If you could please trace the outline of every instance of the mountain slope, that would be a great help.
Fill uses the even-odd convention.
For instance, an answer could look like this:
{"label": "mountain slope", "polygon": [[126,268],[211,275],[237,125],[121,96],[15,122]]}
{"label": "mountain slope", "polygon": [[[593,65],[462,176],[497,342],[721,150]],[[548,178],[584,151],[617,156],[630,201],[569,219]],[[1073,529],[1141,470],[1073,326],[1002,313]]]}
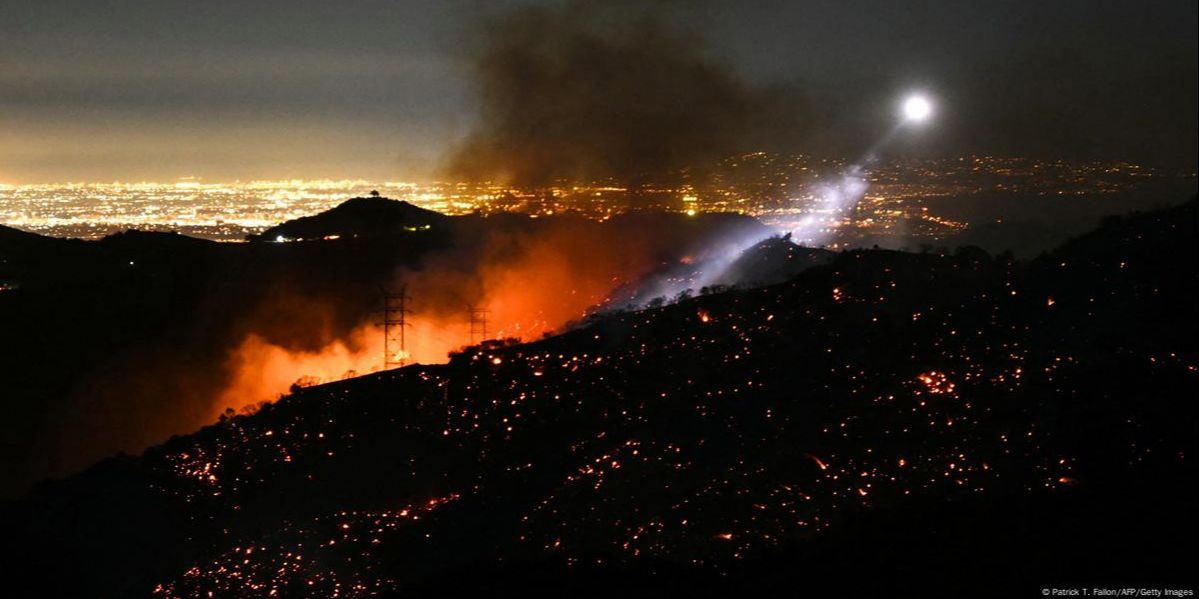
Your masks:
{"label": "mountain slope", "polygon": [[496,594],[655,592],[787,594],[797,589],[934,590],[1001,596],[1072,580],[1188,582],[1195,541],[1172,531],[1193,529],[1196,363],[1194,253],[1160,251],[1194,242],[1196,203],[1121,220],[1029,264],[967,251],[946,255],[851,251],[773,287],[710,295],[656,310],[614,315],[586,328],[529,345],[473,347],[444,366],[416,366],[304,390],[251,416],[237,417],[149,450],[142,457],[111,459],[79,476],[48,485],[4,511],[8,558],[30,595],[307,596],[481,592]]}

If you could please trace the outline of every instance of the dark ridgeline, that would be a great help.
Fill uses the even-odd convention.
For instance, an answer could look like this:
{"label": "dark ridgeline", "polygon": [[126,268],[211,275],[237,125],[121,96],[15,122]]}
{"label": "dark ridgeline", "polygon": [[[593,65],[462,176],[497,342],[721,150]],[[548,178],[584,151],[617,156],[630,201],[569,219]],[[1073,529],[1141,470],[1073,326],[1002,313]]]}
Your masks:
{"label": "dark ridgeline", "polygon": [[411,367],[303,390],[251,416],[236,417],[131,457],[113,458],[7,506],[2,520],[12,596],[305,596],[546,595],[550,596],[675,595],[794,596],[798,592],[994,596],[1027,595],[1053,585],[1169,584],[1193,588],[1195,548],[1196,240],[1199,203],[1109,220],[1098,230],[1028,263],[963,249],[950,254],[852,250],[775,286],[713,294],[654,310],[613,315],[573,332],[527,345],[486,344],[457,355],[448,365]]}
{"label": "dark ridgeline", "polygon": [[[443,311],[461,319],[483,266],[503,268],[526,256],[529,247],[553,244],[588,267],[587,258],[601,255],[669,263],[724,236],[766,235],[767,229],[755,219],[740,215],[628,214],[601,223],[572,214],[531,219],[521,214],[447,216],[383,197],[353,198],[328,211],[274,226],[251,244],[221,244],[169,233],[125,232],[97,241],[54,239],[0,226],[0,331],[6,344],[0,370],[7,417],[0,422],[0,498],[17,496],[38,480],[74,472],[116,452],[137,453],[177,432],[193,430],[213,417],[213,400],[234,374],[230,354],[250,333],[290,351],[317,351],[378,317],[379,286],[406,272],[422,286],[417,300],[424,319]],[[281,235],[289,243],[273,243]]]}

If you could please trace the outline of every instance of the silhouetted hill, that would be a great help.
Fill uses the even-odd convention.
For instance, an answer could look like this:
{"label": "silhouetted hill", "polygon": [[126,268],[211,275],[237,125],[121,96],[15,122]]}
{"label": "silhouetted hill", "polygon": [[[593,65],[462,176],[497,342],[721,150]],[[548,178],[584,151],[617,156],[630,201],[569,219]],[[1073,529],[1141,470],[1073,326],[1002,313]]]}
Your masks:
{"label": "silhouetted hill", "polygon": [[280,238],[291,240],[319,240],[334,236],[347,238],[379,236],[408,232],[422,231],[443,225],[449,217],[436,212],[417,207],[407,202],[374,196],[352,198],[331,209],[316,215],[298,218],[270,228],[250,239],[256,241],[274,241]]}
{"label": "silhouetted hill", "polygon": [[1128,257],[1130,252],[1136,252],[1135,257],[1146,260],[1157,257],[1160,263],[1167,264],[1174,258],[1173,254],[1184,260],[1195,260],[1198,254],[1193,235],[1199,222],[1199,197],[1175,206],[1156,210],[1109,216],[1103,219],[1098,229],[1070,240],[1051,253],[1095,262]]}
{"label": "silhouetted hill", "polygon": [[653,310],[612,315],[572,332],[521,346],[492,342],[463,351],[444,366],[413,366],[303,390],[249,416],[235,417],[130,457],[113,458],[7,506],[1,522],[14,596],[381,596],[485,594],[503,596],[695,595],[792,596],[799,591],[870,595],[1023,596],[1054,586],[1107,585],[1194,586],[1195,467],[1196,317],[1195,202],[1177,209],[1122,218],[1033,262],[1019,262],[968,249],[949,254],[847,251],[776,286],[708,295]]}
{"label": "silhouetted hill", "polygon": [[179,248],[192,248],[216,245],[216,242],[183,235],[176,232],[156,232],[148,231],[128,230],[107,236],[97,242],[99,245],[136,251],[161,251]]}
{"label": "silhouetted hill", "polygon": [[788,279],[811,267],[828,263],[836,256],[835,252],[816,248],[806,248],[791,242],[789,236],[770,237],[749,248],[730,265],[718,283],[728,285],[765,285],[778,283]]}
{"label": "silhouetted hill", "polygon": [[26,251],[30,248],[40,247],[49,240],[41,236],[13,228],[0,225],[0,285],[15,285],[16,274],[14,271],[15,263],[14,253]]}
{"label": "silhouetted hill", "polygon": [[0,243],[7,247],[17,244],[43,243],[49,239],[37,234],[6,226],[0,224]]}

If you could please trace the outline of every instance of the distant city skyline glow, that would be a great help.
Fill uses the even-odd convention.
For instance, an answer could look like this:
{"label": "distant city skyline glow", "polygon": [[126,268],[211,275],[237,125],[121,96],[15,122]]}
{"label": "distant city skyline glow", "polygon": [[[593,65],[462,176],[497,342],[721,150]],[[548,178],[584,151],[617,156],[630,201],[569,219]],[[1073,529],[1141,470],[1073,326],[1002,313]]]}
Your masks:
{"label": "distant city skyline glow", "polygon": [[[430,181],[444,177],[447,158],[480,120],[479,50],[507,13],[527,6],[572,6],[564,0],[439,0],[238,3],[41,1],[12,0],[0,4],[0,184],[177,180],[191,175],[211,182],[313,178]],[[1158,0],[1097,5],[1086,0],[1033,4],[933,2],[920,11],[900,10],[885,0],[816,4],[767,0],[750,4],[703,2],[659,7],[666,21],[694,43],[728,79],[751,90],[783,90],[787,111],[769,118],[792,118],[803,124],[787,147],[761,149],[856,157],[894,117],[894,97],[908,89],[935,89],[938,133],[897,147],[905,156],[940,157],[985,154],[1047,158],[1118,160],[1189,169],[1196,163],[1196,4]]]}

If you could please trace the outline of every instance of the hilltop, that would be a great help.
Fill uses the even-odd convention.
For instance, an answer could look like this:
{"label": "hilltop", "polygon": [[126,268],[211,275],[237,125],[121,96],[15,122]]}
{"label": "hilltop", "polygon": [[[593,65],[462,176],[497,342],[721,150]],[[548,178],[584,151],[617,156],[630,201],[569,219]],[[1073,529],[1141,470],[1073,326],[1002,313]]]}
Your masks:
{"label": "hilltop", "polygon": [[921,254],[872,250],[845,252],[774,286],[710,294],[652,310],[613,314],[572,332],[521,346],[492,342],[463,350],[446,365],[407,367],[302,390],[252,415],[236,416],[133,457],[112,458],[77,476],[46,485],[4,510],[3,529],[15,581],[36,595],[341,596],[484,593],[496,595],[724,594],[787,595],[798,590],[880,592],[936,593],[1008,596],[1068,582],[1148,580],[1193,587],[1195,507],[1195,393],[1197,389],[1196,254],[1191,251],[1199,223],[1199,203],[1120,218],[1033,261],[1021,262],[975,250]]}
{"label": "hilltop", "polygon": [[284,222],[248,239],[252,241],[301,240],[319,240],[330,238],[372,237],[427,230],[445,225],[450,218],[437,212],[421,208],[404,201],[399,201],[377,196],[351,198],[333,208],[316,215],[303,217]]}

